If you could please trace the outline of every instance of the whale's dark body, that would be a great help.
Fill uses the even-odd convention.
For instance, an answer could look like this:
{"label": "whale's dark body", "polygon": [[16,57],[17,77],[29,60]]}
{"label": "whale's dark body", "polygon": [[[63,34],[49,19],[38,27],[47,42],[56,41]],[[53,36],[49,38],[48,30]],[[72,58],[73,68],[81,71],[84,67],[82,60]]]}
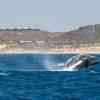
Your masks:
{"label": "whale's dark body", "polygon": [[64,66],[66,69],[66,70],[71,71],[79,70],[85,68],[87,68],[94,65],[99,64],[100,64],[100,59],[99,59],[95,56],[87,54],[85,54],[81,55],[73,56],[72,58],[68,59]]}

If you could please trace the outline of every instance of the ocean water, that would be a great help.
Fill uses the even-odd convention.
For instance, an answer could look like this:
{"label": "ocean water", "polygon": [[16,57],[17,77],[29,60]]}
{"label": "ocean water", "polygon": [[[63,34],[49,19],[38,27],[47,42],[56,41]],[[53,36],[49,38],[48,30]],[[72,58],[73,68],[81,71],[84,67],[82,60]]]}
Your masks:
{"label": "ocean water", "polygon": [[[56,71],[57,67],[55,66],[60,63],[63,63],[69,58],[74,55],[68,54],[69,55],[61,54],[54,55],[48,54],[1,54],[0,57],[0,100],[100,100],[100,65],[96,65],[95,67],[85,70],[78,71],[74,72],[58,71]],[[100,57],[100,56],[98,53],[96,56]],[[54,72],[53,70],[54,67]]]}

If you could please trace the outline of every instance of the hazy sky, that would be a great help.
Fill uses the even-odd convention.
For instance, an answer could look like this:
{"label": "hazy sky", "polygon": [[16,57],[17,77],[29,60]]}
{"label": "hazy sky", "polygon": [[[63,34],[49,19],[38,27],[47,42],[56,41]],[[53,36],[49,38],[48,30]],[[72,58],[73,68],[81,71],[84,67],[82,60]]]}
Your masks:
{"label": "hazy sky", "polygon": [[39,28],[51,31],[64,31],[65,28],[66,30],[72,26],[76,27],[77,26],[91,24],[96,24],[100,23],[100,11],[99,13],[100,7],[100,0],[0,0],[0,26],[10,27],[21,26],[29,26],[37,28]]}

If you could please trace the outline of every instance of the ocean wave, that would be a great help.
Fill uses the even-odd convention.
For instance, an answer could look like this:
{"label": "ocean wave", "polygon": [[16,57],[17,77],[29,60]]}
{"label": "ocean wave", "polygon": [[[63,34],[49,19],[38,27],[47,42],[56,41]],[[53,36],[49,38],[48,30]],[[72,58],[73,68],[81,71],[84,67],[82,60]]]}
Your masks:
{"label": "ocean wave", "polygon": [[0,76],[9,76],[10,74],[11,73],[5,72],[0,72]]}

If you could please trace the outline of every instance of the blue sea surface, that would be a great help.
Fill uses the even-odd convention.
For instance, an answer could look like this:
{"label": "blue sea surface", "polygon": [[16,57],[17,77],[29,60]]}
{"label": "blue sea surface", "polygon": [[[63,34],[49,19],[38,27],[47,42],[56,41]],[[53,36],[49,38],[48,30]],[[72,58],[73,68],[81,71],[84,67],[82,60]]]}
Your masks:
{"label": "blue sea surface", "polygon": [[[0,57],[0,100],[100,100],[100,65],[96,65],[95,67],[91,67],[90,69],[73,72],[59,71],[49,71],[50,64],[51,66],[55,64],[64,62],[73,55],[71,54],[63,54],[20,54],[1,54]],[[100,57],[100,56],[98,53],[96,56]]]}

